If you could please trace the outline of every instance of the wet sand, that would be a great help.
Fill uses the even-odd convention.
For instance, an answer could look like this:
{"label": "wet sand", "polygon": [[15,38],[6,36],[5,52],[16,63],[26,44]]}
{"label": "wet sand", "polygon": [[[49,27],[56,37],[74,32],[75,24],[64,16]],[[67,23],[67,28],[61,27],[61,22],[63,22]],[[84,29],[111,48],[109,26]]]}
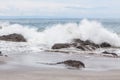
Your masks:
{"label": "wet sand", "polygon": [[23,68],[25,69],[13,70],[0,70],[0,80],[120,80],[120,70],[106,71],[90,71],[76,70],[60,69],[41,69],[43,68],[39,69],[31,69]]}
{"label": "wet sand", "polygon": [[[41,67],[34,67],[19,65],[12,65],[13,68],[7,68],[9,69],[5,68],[4,70],[3,66],[1,69],[1,65],[6,65],[7,67],[7,65],[10,62],[7,62],[8,63],[6,64],[6,63],[2,64],[4,63],[0,63],[0,80],[120,80],[120,70],[116,70],[102,71],[94,71],[90,70],[92,71],[86,70],[73,70],[67,69],[55,68],[45,67],[47,68]],[[1,57],[0,60],[1,62],[6,62],[8,60],[9,60],[9,56],[7,60],[5,57]]]}

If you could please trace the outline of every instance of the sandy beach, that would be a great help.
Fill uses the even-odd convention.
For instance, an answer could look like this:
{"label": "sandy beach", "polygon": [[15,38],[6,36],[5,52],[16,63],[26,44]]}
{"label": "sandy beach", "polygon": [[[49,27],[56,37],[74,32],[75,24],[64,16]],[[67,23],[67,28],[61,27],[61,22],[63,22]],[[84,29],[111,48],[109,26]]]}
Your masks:
{"label": "sandy beach", "polygon": [[[97,67],[96,65],[96,70],[87,70],[87,68],[83,69],[79,69],[71,70],[73,69],[60,68],[60,66],[56,67],[52,66],[54,67],[43,67],[46,65],[40,65],[36,67],[34,66],[30,66],[33,64],[28,65],[25,61],[26,65],[23,65],[23,62],[19,62],[21,61],[21,56],[17,56],[19,57],[16,57],[16,59],[12,59],[9,57],[0,57],[0,80],[120,80],[120,70],[118,69],[114,69],[114,68],[109,70],[105,69],[107,70],[98,70],[97,72]],[[86,64],[87,64],[86,67],[93,67],[91,66],[90,66],[91,64],[94,65],[93,68],[94,68],[95,64],[97,64],[99,61],[99,63],[104,61],[106,64],[106,65],[111,61],[111,63],[110,65],[114,63],[112,61],[113,59],[115,59],[117,61],[117,62],[113,65],[117,65],[119,63],[116,58],[112,58],[112,60],[111,60],[109,58],[105,58],[105,61],[103,57],[100,61],[98,56],[97,58],[93,59],[90,58]],[[13,62],[18,59],[18,61],[20,57],[20,61],[16,63]],[[40,56],[37,57],[41,58],[44,56],[39,53]],[[42,54],[47,55],[49,54],[42,53]],[[95,63],[94,62],[96,61],[94,60],[98,61]],[[106,60],[108,59],[110,60],[108,61]],[[72,57],[74,57],[73,54]],[[65,55],[64,58],[66,58]],[[99,65],[98,65],[99,67],[101,66]],[[77,56],[80,58],[78,55]],[[103,65],[102,63],[101,65]],[[48,66],[47,64],[46,66]],[[60,55],[59,56],[60,58]],[[50,59],[50,56],[49,57]],[[27,57],[26,58],[27,60]],[[103,59],[103,61],[102,60]]]}
{"label": "sandy beach", "polygon": [[33,69],[24,69],[26,68],[19,70],[0,70],[0,80],[120,80],[120,70],[106,71],[89,71],[73,70],[57,69],[37,69],[39,70]]}

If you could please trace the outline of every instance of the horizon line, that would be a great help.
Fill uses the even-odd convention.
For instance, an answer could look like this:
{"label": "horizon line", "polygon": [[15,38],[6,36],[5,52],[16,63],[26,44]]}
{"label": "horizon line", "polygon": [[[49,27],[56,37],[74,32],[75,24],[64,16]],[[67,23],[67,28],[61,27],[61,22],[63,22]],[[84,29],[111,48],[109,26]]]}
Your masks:
{"label": "horizon line", "polygon": [[101,17],[48,17],[34,16],[0,16],[0,19],[28,19],[26,18],[31,19],[29,18],[34,19],[32,18],[37,19],[120,19],[119,17],[115,18],[117,17],[105,17],[107,18],[103,17],[105,18]]}

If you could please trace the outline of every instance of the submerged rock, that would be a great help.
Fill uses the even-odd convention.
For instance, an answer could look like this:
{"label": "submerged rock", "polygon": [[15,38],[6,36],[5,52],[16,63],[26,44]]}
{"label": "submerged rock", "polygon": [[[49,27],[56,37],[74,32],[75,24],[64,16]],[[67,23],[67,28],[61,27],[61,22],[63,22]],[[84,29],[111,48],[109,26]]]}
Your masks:
{"label": "submerged rock", "polygon": [[80,68],[85,68],[85,66],[83,62],[74,60],[67,60],[65,61],[56,63],[59,64],[66,64],[64,65],[68,66],[79,69]]}
{"label": "submerged rock", "polygon": [[66,43],[62,44],[64,43],[60,43],[58,44],[54,44],[52,47],[52,49],[58,49],[65,48],[69,48],[70,46],[71,45]]}
{"label": "submerged rock", "polygon": [[85,64],[83,62],[74,60],[68,60],[64,61],[55,63],[40,63],[43,64],[51,65],[64,64],[67,68],[68,66],[68,70],[69,69],[77,68],[75,69],[85,68]]}
{"label": "submerged rock", "polygon": [[102,54],[112,55],[113,57],[117,57],[119,56],[115,53],[112,53],[105,51],[101,53],[104,53]]}
{"label": "submerged rock", "polygon": [[0,36],[0,40],[8,41],[19,42],[26,42],[27,41],[21,34],[17,34],[16,33],[12,34]]}

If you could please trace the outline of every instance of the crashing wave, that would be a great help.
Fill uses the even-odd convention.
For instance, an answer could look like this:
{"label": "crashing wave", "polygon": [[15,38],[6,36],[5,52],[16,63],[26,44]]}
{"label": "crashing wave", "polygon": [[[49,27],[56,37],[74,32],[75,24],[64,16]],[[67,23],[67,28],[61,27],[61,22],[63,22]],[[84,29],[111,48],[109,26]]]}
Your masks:
{"label": "crashing wave", "polygon": [[2,28],[0,30],[0,36],[5,35],[11,34],[14,33],[22,34],[27,40],[30,43],[44,44],[48,45],[52,45],[56,43],[64,43],[69,42],[73,39],[79,38],[80,39],[84,41],[88,40],[92,41],[97,44],[99,44],[103,42],[105,42],[109,43],[114,46],[120,47],[120,40],[119,36],[115,33],[111,32],[102,26],[102,24],[96,21],[90,21],[85,19],[83,20],[79,23],[80,24],[74,23],[60,24],[52,26],[53,27],[48,27],[43,31],[39,32],[37,28],[30,28],[29,26],[25,26],[18,24],[1,23],[0,22],[0,26],[2,26]]}

